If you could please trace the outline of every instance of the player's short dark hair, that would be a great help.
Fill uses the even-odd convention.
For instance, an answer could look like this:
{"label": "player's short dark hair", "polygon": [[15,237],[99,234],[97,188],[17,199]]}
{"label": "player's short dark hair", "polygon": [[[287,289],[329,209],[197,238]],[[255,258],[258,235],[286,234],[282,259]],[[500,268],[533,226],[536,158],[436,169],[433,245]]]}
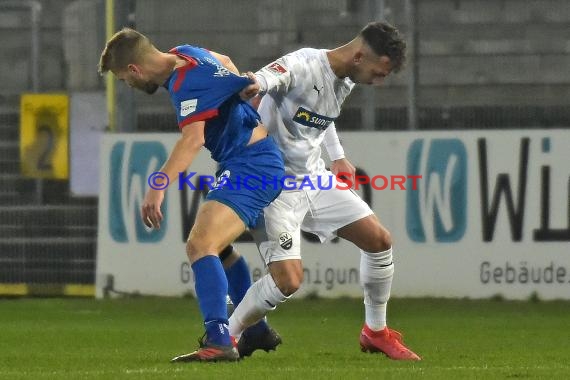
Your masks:
{"label": "player's short dark hair", "polygon": [[153,46],[149,39],[141,33],[133,29],[125,27],[113,35],[106,44],[99,61],[99,73],[102,74],[109,71],[125,69],[129,63],[136,63],[141,54]]}
{"label": "player's short dark hair", "polygon": [[404,65],[406,58],[406,43],[403,37],[395,27],[385,22],[370,22],[360,31],[359,36],[361,36],[365,42],[377,55],[389,57],[392,65],[392,71],[397,72],[401,70]]}

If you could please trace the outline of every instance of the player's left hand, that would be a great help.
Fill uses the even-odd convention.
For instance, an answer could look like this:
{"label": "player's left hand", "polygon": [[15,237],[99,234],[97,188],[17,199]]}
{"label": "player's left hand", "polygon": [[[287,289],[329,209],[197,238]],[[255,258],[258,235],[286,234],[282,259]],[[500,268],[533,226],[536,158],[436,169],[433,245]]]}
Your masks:
{"label": "player's left hand", "polygon": [[336,177],[340,172],[344,175],[350,175],[351,178],[354,178],[356,170],[355,166],[347,159],[346,158],[342,158],[334,161],[332,161],[330,170]]}

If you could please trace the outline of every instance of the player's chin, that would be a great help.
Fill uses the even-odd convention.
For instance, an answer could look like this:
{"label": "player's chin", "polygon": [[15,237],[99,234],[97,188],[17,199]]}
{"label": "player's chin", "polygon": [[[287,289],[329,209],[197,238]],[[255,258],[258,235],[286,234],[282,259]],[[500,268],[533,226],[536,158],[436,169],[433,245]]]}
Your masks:
{"label": "player's chin", "polygon": [[148,94],[154,94],[157,90],[159,86],[155,84],[149,83],[148,83],[144,86],[143,91],[144,91]]}
{"label": "player's chin", "polygon": [[354,78],[350,78],[354,83],[364,85],[374,85],[374,83],[373,79],[370,79],[362,77],[356,77]]}

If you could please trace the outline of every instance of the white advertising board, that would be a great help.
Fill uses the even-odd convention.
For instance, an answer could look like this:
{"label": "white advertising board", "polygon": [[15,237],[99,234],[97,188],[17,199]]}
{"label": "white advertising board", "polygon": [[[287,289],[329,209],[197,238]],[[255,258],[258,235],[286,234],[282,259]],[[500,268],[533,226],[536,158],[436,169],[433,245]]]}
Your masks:
{"label": "white advertising board", "polygon": [[71,144],[70,159],[71,172],[70,183],[71,192],[77,196],[97,196],[99,192],[99,151],[101,143],[101,139],[108,124],[105,96],[104,92],[90,92],[86,93],[72,93],[70,99],[70,140]]}
{"label": "white advertising board", "polygon": [[[372,183],[359,185],[357,191],[371,206],[385,226],[391,231],[394,244],[395,275],[392,296],[472,297],[483,298],[500,294],[509,299],[524,299],[535,293],[542,299],[570,299],[570,130],[528,130],[523,131],[411,132],[365,132],[341,133],[341,139],[349,158],[358,168],[358,174],[368,176]],[[160,231],[147,231],[140,220],[139,211],[149,175],[159,169],[179,136],[175,134],[117,135],[105,135],[101,148],[97,292],[100,297],[109,275],[114,278],[114,288],[121,291],[160,295],[181,295],[193,292],[192,272],[185,255],[185,240],[203,193],[177,184],[169,187],[163,210],[166,219]],[[323,297],[361,296],[358,280],[359,253],[357,248],[343,240],[321,245],[304,236],[301,244],[306,276],[299,296],[315,292]],[[241,241],[234,244],[246,258],[255,280],[265,272],[253,242]],[[204,150],[189,170],[200,175],[214,175],[215,164]],[[410,178],[402,186],[392,183],[410,175],[417,175],[415,191]]]}

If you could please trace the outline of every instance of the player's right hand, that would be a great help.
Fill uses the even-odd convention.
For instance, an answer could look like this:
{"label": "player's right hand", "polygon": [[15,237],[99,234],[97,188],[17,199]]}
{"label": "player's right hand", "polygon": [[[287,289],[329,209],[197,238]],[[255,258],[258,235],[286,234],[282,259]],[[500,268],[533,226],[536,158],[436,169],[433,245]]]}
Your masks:
{"label": "player's right hand", "polygon": [[260,90],[260,86],[256,79],[255,74],[251,72],[244,73],[251,81],[253,83],[247,86],[243,89],[241,91],[239,94],[241,99],[245,101],[249,100],[258,94]]}
{"label": "player's right hand", "polygon": [[164,190],[160,190],[150,189],[147,193],[143,202],[141,210],[141,217],[143,222],[147,227],[151,228],[160,229],[160,223],[163,219],[163,215],[161,212],[160,208],[164,198]]}
{"label": "player's right hand", "polygon": [[347,175],[351,176],[349,177],[353,179],[356,173],[356,169],[354,165],[347,159],[346,158],[342,158],[331,162],[331,172],[336,176],[340,175],[339,174]]}

